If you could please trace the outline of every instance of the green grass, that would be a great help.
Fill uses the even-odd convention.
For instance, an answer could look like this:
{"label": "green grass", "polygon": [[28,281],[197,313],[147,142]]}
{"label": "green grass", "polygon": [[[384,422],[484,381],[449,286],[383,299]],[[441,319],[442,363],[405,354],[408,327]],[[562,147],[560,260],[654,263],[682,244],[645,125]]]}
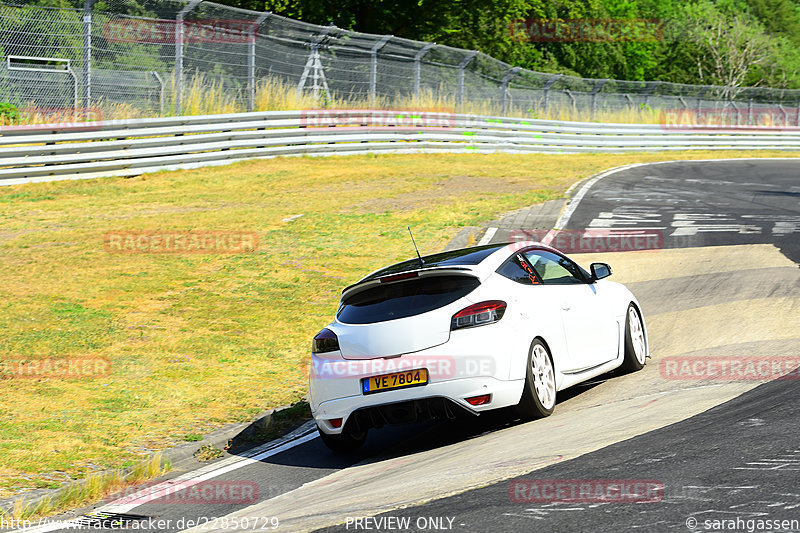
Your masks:
{"label": "green grass", "polygon": [[[635,162],[681,158],[724,157],[728,154],[582,155],[394,155],[279,159],[238,163],[230,166],[153,174],[131,179],[115,178],[33,184],[0,188],[0,366],[22,359],[73,358],[108,358],[112,371],[87,378],[0,379],[0,498],[34,487],[50,487],[100,471],[131,466],[151,452],[190,440],[225,424],[246,421],[268,408],[300,402],[306,394],[305,364],[311,337],[333,317],[341,289],[373,269],[414,255],[406,228],[411,226],[422,254],[439,251],[462,227],[478,225],[512,209],[560,197],[573,182],[605,168]],[[118,254],[105,251],[102,238],[108,231],[253,231],[260,237],[256,252],[237,254]],[[288,223],[282,219],[304,214]]]}

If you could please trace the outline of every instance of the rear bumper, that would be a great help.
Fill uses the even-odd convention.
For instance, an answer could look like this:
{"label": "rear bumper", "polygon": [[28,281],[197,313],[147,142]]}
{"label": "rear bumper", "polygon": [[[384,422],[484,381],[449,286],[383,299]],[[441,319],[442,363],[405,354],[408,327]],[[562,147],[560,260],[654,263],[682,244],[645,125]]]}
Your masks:
{"label": "rear bumper", "polygon": [[[524,380],[501,380],[491,377],[473,377],[428,383],[424,386],[389,391],[366,395],[361,394],[328,400],[316,405],[312,402],[312,414],[321,430],[329,434],[338,434],[354,413],[362,426],[375,427],[385,424],[410,422],[429,411],[433,418],[448,417],[448,403],[452,403],[454,414],[459,410],[476,414],[485,411],[515,405],[519,402],[524,384]],[[464,398],[491,394],[491,401],[487,404],[472,407]],[[328,420],[342,418],[344,423],[338,428],[334,428]],[[444,399],[441,409],[433,399]],[[403,415],[402,411],[415,411]],[[363,416],[368,416],[366,423]]]}

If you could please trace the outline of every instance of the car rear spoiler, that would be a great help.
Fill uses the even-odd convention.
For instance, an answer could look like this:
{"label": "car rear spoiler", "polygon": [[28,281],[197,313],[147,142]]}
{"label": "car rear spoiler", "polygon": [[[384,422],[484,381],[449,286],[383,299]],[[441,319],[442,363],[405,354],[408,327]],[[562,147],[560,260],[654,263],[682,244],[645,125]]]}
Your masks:
{"label": "car rear spoiler", "polygon": [[394,283],[404,281],[410,279],[422,277],[446,275],[465,275],[478,278],[472,269],[463,267],[435,267],[433,268],[417,269],[403,272],[390,274],[382,277],[362,280],[343,289],[342,294],[342,299],[351,296],[369,288],[377,286],[384,283]]}

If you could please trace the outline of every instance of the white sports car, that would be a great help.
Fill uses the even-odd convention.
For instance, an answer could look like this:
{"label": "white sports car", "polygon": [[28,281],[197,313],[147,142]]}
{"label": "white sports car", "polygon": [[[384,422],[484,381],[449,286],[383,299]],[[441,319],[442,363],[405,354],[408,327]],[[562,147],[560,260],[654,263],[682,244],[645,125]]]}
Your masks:
{"label": "white sports car", "polygon": [[650,351],[639,302],[625,286],[605,279],[612,271],[606,263],[592,263],[589,273],[556,249],[532,241],[461,249],[414,259],[383,268],[344,289],[336,319],[313,338],[309,384],[311,409],[324,443],[337,452],[358,449],[371,428],[432,418],[454,417],[460,413],[474,414],[514,405],[523,416],[533,418],[551,415],[556,402],[556,392],[616,368],[626,371],[641,370]]}

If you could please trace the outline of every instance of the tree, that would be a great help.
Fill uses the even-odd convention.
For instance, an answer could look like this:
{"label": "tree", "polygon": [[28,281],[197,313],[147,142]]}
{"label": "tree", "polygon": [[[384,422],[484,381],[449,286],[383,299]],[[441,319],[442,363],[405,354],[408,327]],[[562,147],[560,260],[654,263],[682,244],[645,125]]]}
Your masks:
{"label": "tree", "polygon": [[695,59],[698,75],[702,83],[721,85],[733,89],[724,91],[723,98],[729,98],[740,92],[735,89],[742,86],[749,72],[753,67],[766,61],[771,55],[773,42],[760,23],[752,18],[742,15],[728,15],[717,10],[714,5],[707,2],[687,7],[687,36],[698,45],[702,53],[697,55]]}

